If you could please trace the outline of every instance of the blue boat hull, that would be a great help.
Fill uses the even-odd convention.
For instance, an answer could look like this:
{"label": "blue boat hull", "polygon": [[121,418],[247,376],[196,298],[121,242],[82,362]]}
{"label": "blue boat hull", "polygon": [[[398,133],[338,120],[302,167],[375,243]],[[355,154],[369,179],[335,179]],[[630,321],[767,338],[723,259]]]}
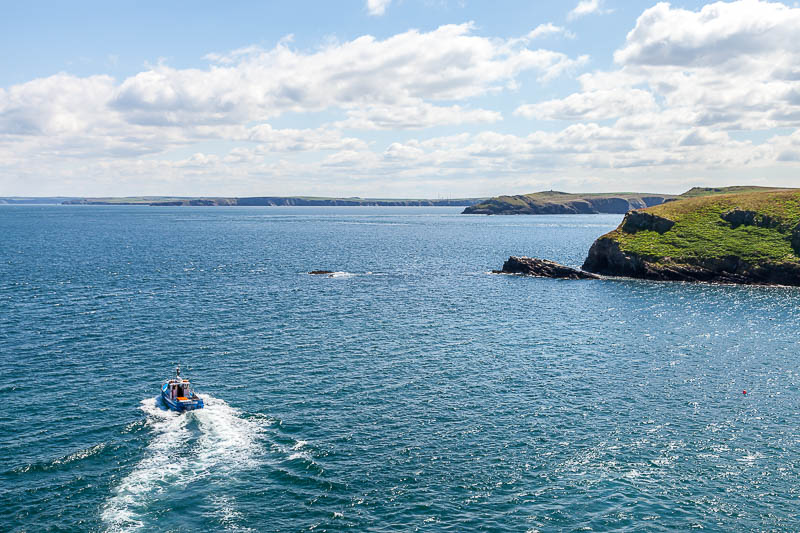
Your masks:
{"label": "blue boat hull", "polygon": [[167,386],[165,384],[162,388],[161,397],[164,404],[167,407],[171,410],[181,412],[194,410],[204,408],[204,403],[202,399],[196,395],[188,400],[182,401],[174,400],[169,397],[166,390]]}

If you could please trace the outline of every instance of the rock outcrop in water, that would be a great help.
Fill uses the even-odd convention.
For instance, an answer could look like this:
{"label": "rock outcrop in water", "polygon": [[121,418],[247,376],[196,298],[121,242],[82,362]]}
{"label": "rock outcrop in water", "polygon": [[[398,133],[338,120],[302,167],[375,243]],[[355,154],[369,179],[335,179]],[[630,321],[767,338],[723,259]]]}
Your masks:
{"label": "rock outcrop in water", "polygon": [[726,283],[800,285],[800,190],[784,189],[686,198],[642,211],[630,211],[617,229],[597,239],[590,250],[582,269],[598,274],[660,280],[721,282]]}
{"label": "rock outcrop in water", "polygon": [[520,274],[538,277],[542,277],[562,279],[599,279],[600,276],[587,272],[568,267],[552,261],[533,258],[512,256],[504,263],[501,271],[494,271],[497,273],[516,274]]}

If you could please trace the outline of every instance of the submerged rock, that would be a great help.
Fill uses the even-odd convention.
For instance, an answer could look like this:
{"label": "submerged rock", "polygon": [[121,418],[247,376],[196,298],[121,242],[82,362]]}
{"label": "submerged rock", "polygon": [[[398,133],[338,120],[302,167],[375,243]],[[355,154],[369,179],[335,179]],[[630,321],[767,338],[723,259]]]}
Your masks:
{"label": "submerged rock", "polygon": [[519,274],[541,277],[564,279],[599,279],[600,276],[562,265],[552,261],[526,257],[511,256],[504,264],[501,271],[494,271],[498,273]]}

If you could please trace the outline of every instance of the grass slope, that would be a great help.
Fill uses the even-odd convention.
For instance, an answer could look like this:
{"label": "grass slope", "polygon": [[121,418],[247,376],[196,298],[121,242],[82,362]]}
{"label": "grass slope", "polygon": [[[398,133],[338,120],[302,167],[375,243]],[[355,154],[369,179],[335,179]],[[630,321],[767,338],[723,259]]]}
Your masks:
{"label": "grass slope", "polygon": [[566,204],[575,200],[590,199],[602,199],[621,198],[626,200],[639,199],[646,197],[673,197],[670,195],[631,192],[591,193],[570,193],[555,191],[544,191],[540,192],[509,196],[503,195],[492,198],[488,201],[496,201],[499,203],[507,203],[511,205],[525,206],[534,203],[555,203]]}
{"label": "grass slope", "polygon": [[[674,221],[674,227],[662,234],[647,230],[630,233],[624,232],[621,226],[607,235],[619,243],[620,249],[658,262],[679,264],[705,258],[721,258],[735,256],[751,264],[764,263],[799,263],[800,259],[793,249],[791,243],[792,232],[800,223],[800,189],[774,189],[752,192],[755,188],[741,189],[731,194],[695,195],[646,209],[648,213]],[[732,210],[750,211],[756,213],[758,218],[769,217],[771,227],[760,227],[756,225],[740,225],[736,227],[722,217]]]}
{"label": "grass slope", "polygon": [[785,188],[781,188],[757,186],[730,186],[726,187],[695,187],[681,194],[680,197],[684,198],[715,195],[726,194],[733,194],[753,192],[765,192],[786,190]]}

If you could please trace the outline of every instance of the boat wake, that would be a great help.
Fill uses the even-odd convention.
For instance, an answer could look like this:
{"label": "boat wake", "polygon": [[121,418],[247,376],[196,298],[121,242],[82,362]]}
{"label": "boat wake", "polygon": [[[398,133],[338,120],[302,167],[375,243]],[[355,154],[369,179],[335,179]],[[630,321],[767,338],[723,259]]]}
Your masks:
{"label": "boat wake", "polygon": [[[148,513],[154,502],[169,498],[171,491],[179,490],[199,480],[223,479],[235,472],[250,469],[258,465],[263,452],[261,439],[268,421],[261,419],[250,419],[242,417],[239,411],[220,399],[204,394],[205,408],[184,414],[162,409],[153,398],[141,401],[141,409],[148,415],[144,426],[150,430],[152,437],[144,452],[144,456],[116,486],[103,508],[101,517],[108,531],[133,531],[145,527]],[[228,523],[236,513],[229,503],[222,510]]]}

